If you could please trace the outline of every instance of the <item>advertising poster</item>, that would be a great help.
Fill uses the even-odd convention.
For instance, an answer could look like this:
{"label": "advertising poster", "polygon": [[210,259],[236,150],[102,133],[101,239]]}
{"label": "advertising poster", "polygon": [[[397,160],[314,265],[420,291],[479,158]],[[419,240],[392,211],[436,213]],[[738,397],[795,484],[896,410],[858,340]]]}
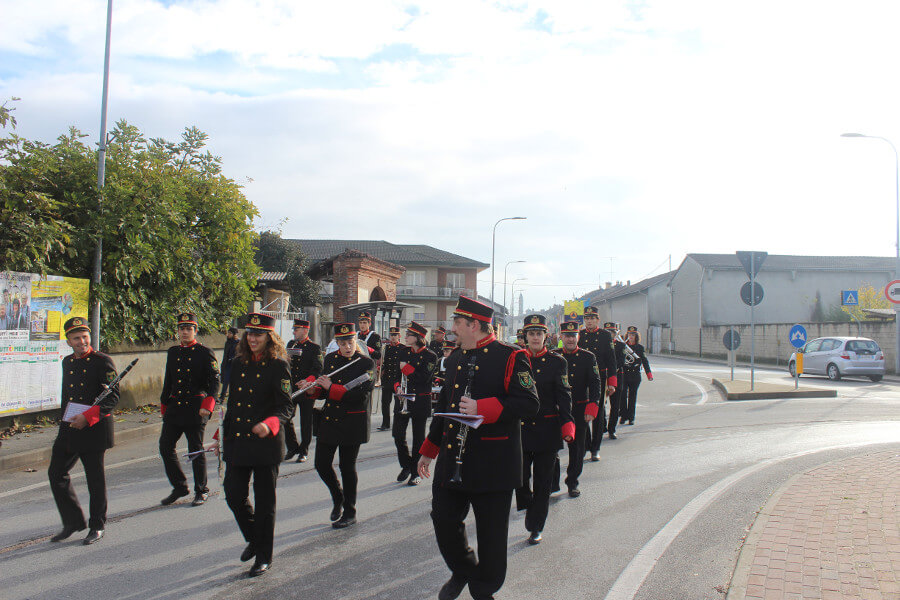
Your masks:
{"label": "advertising poster", "polygon": [[72,351],[65,342],[61,327],[67,319],[76,316],[87,318],[89,280],[54,276],[43,278],[36,274],[6,271],[0,273],[0,416],[60,408],[61,360]]}

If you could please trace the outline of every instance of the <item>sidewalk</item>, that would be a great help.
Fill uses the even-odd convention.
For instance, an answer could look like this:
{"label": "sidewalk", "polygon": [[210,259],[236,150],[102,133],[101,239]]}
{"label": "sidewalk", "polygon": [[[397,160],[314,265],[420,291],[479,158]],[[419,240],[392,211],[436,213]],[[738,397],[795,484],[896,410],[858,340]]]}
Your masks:
{"label": "sidewalk", "polygon": [[794,477],[772,496],[759,514],[744,543],[726,600],[836,600],[840,599],[897,600],[900,595],[900,452],[895,450],[868,453],[830,463]]}

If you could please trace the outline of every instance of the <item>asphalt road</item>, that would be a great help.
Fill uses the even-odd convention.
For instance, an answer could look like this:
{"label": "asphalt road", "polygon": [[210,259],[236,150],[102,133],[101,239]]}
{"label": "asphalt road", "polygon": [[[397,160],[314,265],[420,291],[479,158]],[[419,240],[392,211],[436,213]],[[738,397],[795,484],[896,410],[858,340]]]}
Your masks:
{"label": "asphalt road", "polygon": [[[511,514],[508,577],[498,599],[723,599],[745,533],[769,495],[795,473],[874,447],[900,449],[900,389],[887,381],[804,379],[802,383],[838,389],[838,398],[724,402],[709,382],[712,377],[729,377],[726,368],[702,363],[659,358],[652,362],[656,380],[642,384],[635,426],[619,426],[619,440],[604,440],[599,463],[586,463],[578,499],[555,495],[541,546],[527,546],[522,514]],[[153,439],[115,448],[106,454],[110,503],[107,536],[95,546],[82,547],[79,534],[59,545],[46,540],[61,527],[43,471],[0,475],[0,598],[132,599],[221,598],[411,599],[434,598],[449,574],[436,548],[430,520],[430,485],[413,488],[395,482],[398,467],[389,433],[376,431],[360,455],[359,524],[339,532],[329,525],[330,498],[310,464],[282,463],[273,570],[253,581],[244,576],[249,566],[237,560],[244,544],[220,491],[213,465],[210,469],[212,499],[203,507],[191,507],[186,500],[165,509],[157,503],[169,490]],[[758,380],[791,383],[785,372],[757,370]],[[82,504],[87,505],[87,490],[80,475],[74,479]]]}

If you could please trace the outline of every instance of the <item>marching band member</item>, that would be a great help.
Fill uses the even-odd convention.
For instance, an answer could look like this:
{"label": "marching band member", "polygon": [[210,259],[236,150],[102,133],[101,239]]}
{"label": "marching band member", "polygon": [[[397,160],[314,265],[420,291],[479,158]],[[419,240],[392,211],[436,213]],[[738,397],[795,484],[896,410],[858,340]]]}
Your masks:
{"label": "marching band member", "polygon": [[[516,490],[517,510],[526,510],[525,527],[530,533],[528,544],[535,545],[542,541],[542,532],[546,521],[554,479],[554,468],[557,462],[558,451],[563,448],[563,442],[573,442],[576,431],[571,412],[572,398],[568,380],[568,366],[566,360],[557,354],[549,351],[545,345],[547,334],[546,317],[536,314],[525,317],[524,329],[528,345],[526,351],[530,360],[541,407],[537,415],[522,420],[523,466],[523,485]],[[530,485],[532,470],[534,476],[533,492]]]}
{"label": "marching band member", "polygon": [[[616,425],[623,410],[624,398],[624,385],[619,385],[609,397],[610,406],[609,417],[607,428],[609,439],[617,439],[616,432]],[[624,375],[623,371],[624,365],[624,344],[616,339],[619,329],[619,324],[614,322],[605,322],[604,329],[609,332],[614,341],[613,345],[617,368],[616,373],[618,382],[622,382]]]}
{"label": "marching band member", "polygon": [[442,353],[446,332],[446,328],[442,326],[439,326],[432,331],[432,340],[429,342],[428,347],[436,356],[440,357]]}
{"label": "marching band member", "polygon": [[627,419],[629,425],[634,425],[637,391],[641,381],[641,369],[642,365],[648,381],[653,381],[653,376],[644,348],[640,343],[640,334],[635,326],[628,326],[626,341],[631,350],[639,357],[633,362],[624,365],[624,382],[626,403],[624,408],[624,412],[621,416],[620,424],[624,424]]}
{"label": "marching band member", "polygon": [[[414,321],[408,325],[406,332],[406,341],[408,350],[400,363],[400,371],[406,378],[406,390],[401,390],[401,382],[394,383],[394,391],[414,394],[414,399],[398,403],[395,407],[393,434],[400,464],[402,469],[397,478],[398,483],[408,479],[408,485],[418,485],[420,479],[417,470],[420,449],[424,441],[427,421],[431,413],[431,403],[432,377],[436,367],[437,356],[425,346],[426,329]],[[413,451],[411,454],[406,442],[407,427],[412,421],[412,435]],[[405,415],[402,409],[404,405],[407,410]]]}
{"label": "marching band member", "polygon": [[[453,317],[452,331],[461,347],[447,358],[447,378],[438,403],[438,412],[459,412],[465,415],[480,415],[484,419],[479,428],[471,428],[447,418],[434,417],[427,437],[421,449],[418,471],[422,477],[430,478],[432,461],[436,458],[431,514],[438,546],[452,574],[439,593],[439,600],[456,599],[468,583],[470,594],[477,600],[489,600],[502,585],[506,576],[509,515],[513,490],[522,484],[522,449],[520,421],[536,414],[540,406],[526,353],[496,340],[491,327],[493,308],[461,295]],[[464,520],[470,509],[474,512],[478,544],[478,558],[468,542]]]}
{"label": "marching band member", "polygon": [[[292,413],[290,368],[287,362],[284,344],[274,330],[274,319],[266,314],[251,313],[233,362],[231,390],[222,426],[222,450],[226,467],[223,485],[226,500],[248,545],[239,558],[244,562],[257,558],[248,575],[255,577],[268,571],[272,562],[276,501],[276,487],[279,465],[284,455],[284,427]],[[255,507],[249,502],[249,489],[251,476],[253,481]]]}
{"label": "marching band member", "polygon": [[389,344],[383,347],[383,357],[381,375],[381,399],[382,421],[379,431],[391,430],[391,420],[392,404],[394,400],[394,386],[401,381],[400,363],[408,352],[409,348],[400,342],[400,327],[392,326],[389,330]]}
{"label": "marching band member", "polygon": [[[323,372],[323,354],[320,346],[309,339],[310,322],[306,320],[295,319],[293,325],[294,338],[288,342],[286,347],[290,358],[292,387],[293,391],[313,381]],[[312,437],[313,400],[306,394],[301,394],[297,399],[295,404],[299,413],[301,435],[299,444],[292,420],[288,421],[285,428],[286,453],[285,461],[297,456],[297,463],[306,462]]]}
{"label": "marching band member", "polygon": [[[599,312],[596,306],[589,306],[584,308],[584,328],[579,331],[578,346],[593,353],[596,359],[601,381],[602,396],[609,396],[614,393],[617,383],[617,366],[612,337],[609,332],[599,328]],[[589,446],[592,461],[599,461],[598,454],[603,432],[606,428],[606,419],[593,419],[591,426],[592,431]]]}
{"label": "marching band member", "polygon": [[[195,314],[183,313],[178,316],[178,334],[180,345],[169,347],[160,404],[163,420],[159,441],[159,449],[167,477],[174,490],[161,501],[161,505],[170,505],[180,498],[189,494],[186,478],[180,466],[175,447],[182,434],[186,438],[189,452],[202,451],[205,427],[214,408],[219,387],[219,372],[218,363],[213,351],[196,340],[198,326]],[[204,452],[200,452],[192,460],[192,464],[195,495],[192,506],[202,505],[208,498],[206,457]]]}

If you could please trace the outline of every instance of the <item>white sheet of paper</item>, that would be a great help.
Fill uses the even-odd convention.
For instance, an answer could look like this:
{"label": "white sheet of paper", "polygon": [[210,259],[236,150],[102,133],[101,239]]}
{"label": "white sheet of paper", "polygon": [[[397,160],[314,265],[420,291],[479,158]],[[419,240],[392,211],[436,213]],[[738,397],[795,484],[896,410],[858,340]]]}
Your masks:
{"label": "white sheet of paper", "polygon": [[480,415],[469,415],[458,413],[434,413],[434,416],[447,418],[467,425],[476,430],[481,425],[484,420],[484,416]]}
{"label": "white sheet of paper", "polygon": [[62,420],[66,422],[72,422],[75,416],[83,413],[92,407],[89,405],[71,402],[69,402],[66,407],[66,411],[65,412]]}

